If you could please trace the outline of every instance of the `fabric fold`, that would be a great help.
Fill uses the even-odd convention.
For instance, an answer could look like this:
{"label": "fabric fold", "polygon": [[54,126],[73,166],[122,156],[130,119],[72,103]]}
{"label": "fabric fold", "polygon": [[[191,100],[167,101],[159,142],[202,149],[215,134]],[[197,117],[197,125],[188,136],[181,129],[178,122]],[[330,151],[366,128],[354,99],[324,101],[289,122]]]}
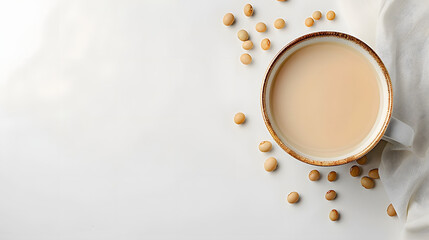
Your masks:
{"label": "fabric fold", "polygon": [[402,239],[429,239],[429,110],[429,22],[427,18],[429,11],[429,2],[416,0],[403,1],[399,0],[387,0],[382,2],[378,21],[376,37],[376,50],[386,66],[392,79],[394,100],[393,115],[411,126],[415,131],[415,137],[411,151],[387,143],[383,153],[380,168],[380,176],[389,197],[397,212],[399,217],[404,223],[404,228],[402,234]]}

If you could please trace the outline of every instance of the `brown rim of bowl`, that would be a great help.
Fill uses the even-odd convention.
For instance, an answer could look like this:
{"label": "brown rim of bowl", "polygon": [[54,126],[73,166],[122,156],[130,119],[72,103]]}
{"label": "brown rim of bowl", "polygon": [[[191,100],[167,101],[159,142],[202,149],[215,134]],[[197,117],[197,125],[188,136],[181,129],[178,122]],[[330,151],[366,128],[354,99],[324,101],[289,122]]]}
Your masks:
{"label": "brown rim of bowl", "polygon": [[[320,32],[315,32],[298,37],[289,43],[278,52],[267,68],[262,86],[261,97],[261,107],[264,121],[270,133],[279,146],[289,154],[300,161],[313,165],[322,166],[332,166],[345,164],[358,159],[362,157],[375,147],[378,142],[380,141],[386,130],[390,120],[391,116],[393,102],[392,87],[391,81],[387,69],[377,54],[367,44],[355,37],[344,33],[331,31],[322,31]],[[273,129],[269,118],[267,112],[266,100],[267,82],[268,77],[271,73],[274,65],[278,61],[280,56],[293,46],[308,39],[316,38],[319,37],[335,37],[347,40],[357,44],[369,53],[377,63],[382,71],[387,83],[388,91],[388,109],[382,128],[371,143],[360,152],[346,158],[334,161],[319,161],[310,159],[301,155],[287,147],[281,140]]]}

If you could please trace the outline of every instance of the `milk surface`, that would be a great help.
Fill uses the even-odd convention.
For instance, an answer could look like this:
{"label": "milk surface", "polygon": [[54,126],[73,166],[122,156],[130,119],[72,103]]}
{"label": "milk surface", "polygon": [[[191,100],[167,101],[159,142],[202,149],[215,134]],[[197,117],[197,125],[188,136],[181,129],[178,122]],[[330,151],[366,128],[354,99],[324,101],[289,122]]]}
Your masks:
{"label": "milk surface", "polygon": [[348,153],[357,148],[369,133],[375,124],[379,110],[380,100],[380,90],[375,69],[362,53],[345,44],[328,42],[319,42],[301,48],[287,58],[277,73],[271,89],[271,109],[274,122],[280,131],[287,144],[299,151],[312,156],[323,157],[335,157]]}

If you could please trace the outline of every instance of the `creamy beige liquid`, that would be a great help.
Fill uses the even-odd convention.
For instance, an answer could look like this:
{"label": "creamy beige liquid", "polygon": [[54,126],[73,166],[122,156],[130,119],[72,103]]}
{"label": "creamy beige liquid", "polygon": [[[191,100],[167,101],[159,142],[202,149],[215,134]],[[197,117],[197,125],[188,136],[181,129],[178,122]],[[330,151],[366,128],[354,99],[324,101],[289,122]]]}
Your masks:
{"label": "creamy beige liquid", "polygon": [[302,48],[294,53],[283,63],[275,78],[271,92],[271,109],[275,123],[279,129],[286,142],[300,152],[313,156],[322,157],[334,157],[348,153],[356,148],[370,132],[375,124],[379,109],[380,102],[379,87],[375,69],[361,53],[349,46],[339,43],[320,42]]}

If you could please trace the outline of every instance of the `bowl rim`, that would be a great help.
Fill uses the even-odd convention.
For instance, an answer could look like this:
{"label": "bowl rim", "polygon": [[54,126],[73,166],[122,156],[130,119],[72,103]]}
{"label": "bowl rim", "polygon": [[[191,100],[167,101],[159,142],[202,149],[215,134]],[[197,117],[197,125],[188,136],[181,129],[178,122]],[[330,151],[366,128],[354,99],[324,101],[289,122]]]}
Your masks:
{"label": "bowl rim", "polygon": [[[360,158],[367,154],[371,150],[373,149],[382,138],[388,126],[391,117],[393,105],[393,95],[391,79],[384,64],[380,58],[371,47],[359,39],[355,37],[345,33],[333,31],[320,31],[303,35],[291,41],[277,53],[270,63],[265,73],[262,85],[260,101],[261,101],[261,108],[264,121],[267,128],[273,138],[282,149],[295,158],[305,163],[320,166],[333,166],[345,164],[351,162]],[[268,81],[268,77],[272,73],[274,65],[278,62],[280,57],[287,51],[294,46],[304,41],[315,38],[320,38],[322,37],[335,37],[350,41],[358,45],[370,54],[370,55],[377,63],[383,74],[387,84],[388,96],[388,109],[381,129],[370,143],[360,152],[351,156],[341,159],[333,161],[322,161],[316,160],[303,156],[286,146],[279,137],[273,128],[267,112],[266,97]]]}

